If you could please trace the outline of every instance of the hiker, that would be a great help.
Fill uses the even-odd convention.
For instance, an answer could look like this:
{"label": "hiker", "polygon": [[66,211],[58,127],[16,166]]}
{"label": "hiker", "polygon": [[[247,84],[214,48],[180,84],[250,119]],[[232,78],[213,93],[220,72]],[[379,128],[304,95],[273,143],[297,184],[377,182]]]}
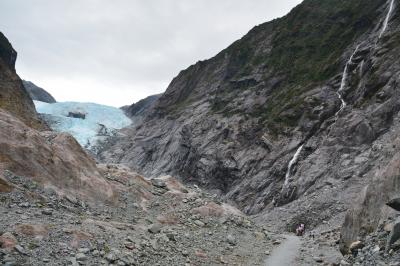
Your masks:
{"label": "hiker", "polygon": [[299,236],[303,236],[303,235],[305,231],[305,226],[304,224],[300,224],[297,228],[296,231],[296,235]]}

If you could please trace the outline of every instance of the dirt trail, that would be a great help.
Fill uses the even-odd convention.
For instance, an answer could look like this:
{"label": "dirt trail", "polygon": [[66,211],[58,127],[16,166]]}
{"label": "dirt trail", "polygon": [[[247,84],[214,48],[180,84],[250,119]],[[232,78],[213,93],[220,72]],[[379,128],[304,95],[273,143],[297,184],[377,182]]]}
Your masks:
{"label": "dirt trail", "polygon": [[300,238],[297,237],[292,235],[285,235],[286,239],[278,248],[273,251],[270,257],[266,260],[265,265],[266,266],[291,266],[295,265],[294,262],[295,258],[298,256],[299,250],[301,246],[301,242]]}

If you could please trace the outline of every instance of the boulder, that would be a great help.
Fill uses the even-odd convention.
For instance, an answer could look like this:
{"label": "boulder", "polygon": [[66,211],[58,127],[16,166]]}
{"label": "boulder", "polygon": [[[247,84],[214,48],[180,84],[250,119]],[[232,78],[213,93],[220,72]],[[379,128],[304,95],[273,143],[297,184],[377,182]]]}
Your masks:
{"label": "boulder", "polygon": [[396,198],[391,200],[387,203],[386,204],[386,205],[394,209],[395,210],[400,211],[400,198]]}
{"label": "boulder", "polygon": [[350,245],[349,250],[351,252],[356,251],[363,248],[365,246],[363,242],[361,241],[356,241],[354,242]]}
{"label": "boulder", "polygon": [[0,248],[4,249],[9,250],[9,251],[14,249],[17,244],[17,241],[15,237],[11,233],[7,232],[0,236]]}
{"label": "boulder", "polygon": [[13,189],[12,183],[11,185],[7,180],[6,180],[1,177],[0,178],[0,193],[7,193],[12,191]]}
{"label": "boulder", "polygon": [[148,229],[149,232],[153,234],[156,234],[161,232],[162,226],[159,224],[152,224]]}
{"label": "boulder", "polygon": [[69,112],[68,115],[68,117],[81,119],[85,119],[86,118],[86,114],[82,112]]}
{"label": "boulder", "polygon": [[392,245],[393,244],[398,240],[400,239],[400,217],[394,222],[393,227],[388,237],[386,247],[386,251],[389,251]]}

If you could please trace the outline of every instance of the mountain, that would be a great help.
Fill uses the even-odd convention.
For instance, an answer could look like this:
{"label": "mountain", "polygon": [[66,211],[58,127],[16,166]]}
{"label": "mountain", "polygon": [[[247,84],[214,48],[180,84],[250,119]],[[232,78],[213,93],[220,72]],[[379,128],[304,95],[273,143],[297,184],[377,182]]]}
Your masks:
{"label": "mountain", "polygon": [[140,118],[144,117],[150,109],[154,106],[156,102],[161,96],[161,94],[156,94],[158,95],[152,95],[145,98],[129,106],[125,106],[121,108],[128,116],[135,119],[136,120],[140,120]]}
{"label": "mountain", "polygon": [[398,61],[400,33],[399,8],[395,1],[377,0],[306,0],[284,17],[257,26],[242,38],[209,60],[198,62],[179,73],[139,124],[124,131],[125,136],[119,136],[110,147],[99,156],[101,160],[126,164],[147,176],[169,174],[177,176],[185,182],[196,183],[221,195],[248,214],[256,214],[259,220],[280,230],[293,230],[301,221],[314,230],[327,223],[336,234],[343,222],[341,248],[345,254],[352,243],[375,229],[386,214],[385,202],[400,192],[398,176],[399,170],[393,157],[397,154],[396,143],[398,136],[400,98],[398,91],[400,65]]}
{"label": "mountain", "polygon": [[54,97],[49,93],[42,88],[39,87],[33,83],[32,82],[23,80],[23,85],[26,90],[29,94],[32,100],[34,100],[49,103],[56,103],[56,101]]}
{"label": "mountain", "polygon": [[[121,165],[111,164],[98,164],[79,144],[70,134],[51,131],[41,123],[33,105],[14,69],[15,52],[2,34],[8,46],[8,54],[0,47],[0,66],[0,260],[0,265],[121,265],[125,266],[142,265],[184,265],[190,263],[194,265],[212,265],[219,264],[238,265],[263,264],[266,248],[272,249],[274,243],[282,240],[281,236],[256,225],[237,209],[223,202],[196,186],[185,186],[171,176],[164,176],[150,180]],[[86,103],[50,103],[36,102],[37,109],[47,114],[39,116],[58,124],[59,131],[67,131],[69,124],[76,130],[76,136],[92,137],[93,129],[100,121],[104,126],[101,131],[105,134],[108,127],[131,122],[120,109]]]}
{"label": "mountain", "polygon": [[25,90],[22,83],[15,70],[15,64],[17,56],[17,52],[13,48],[7,38],[0,32],[0,108],[12,113],[28,125],[37,128],[43,127],[36,113],[34,105],[28,94]]}

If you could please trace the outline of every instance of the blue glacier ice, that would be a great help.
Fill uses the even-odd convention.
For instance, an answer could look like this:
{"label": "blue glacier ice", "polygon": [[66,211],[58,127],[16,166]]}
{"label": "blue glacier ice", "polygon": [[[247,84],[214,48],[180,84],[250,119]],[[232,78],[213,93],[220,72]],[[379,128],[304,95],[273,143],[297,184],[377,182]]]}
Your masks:
{"label": "blue glacier ice", "polygon": [[[65,132],[69,133],[84,147],[89,149],[94,147],[98,142],[103,140],[115,133],[117,129],[120,129],[129,126],[131,123],[131,119],[126,116],[123,111],[117,108],[93,103],[65,102],[53,103],[51,104],[38,101],[34,101],[37,112],[41,114],[52,129],[58,132]],[[84,119],[80,118],[68,117],[78,114],[84,116]]]}

